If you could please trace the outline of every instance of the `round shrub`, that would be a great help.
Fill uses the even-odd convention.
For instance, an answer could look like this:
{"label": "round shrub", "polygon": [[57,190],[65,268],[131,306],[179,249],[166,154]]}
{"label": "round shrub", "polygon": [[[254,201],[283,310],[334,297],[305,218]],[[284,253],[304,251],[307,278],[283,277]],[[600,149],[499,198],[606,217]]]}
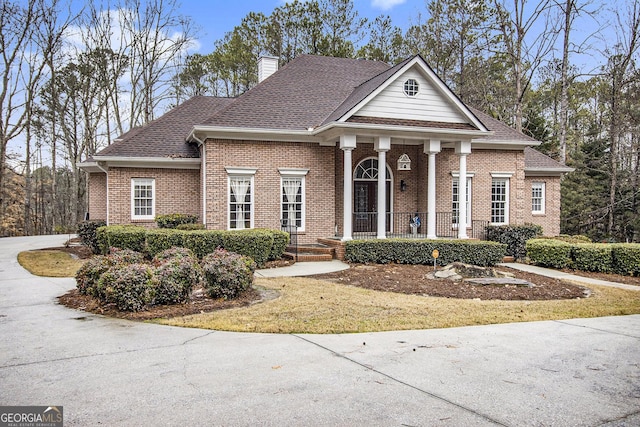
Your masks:
{"label": "round shrub", "polygon": [[114,264],[119,263],[129,264],[140,263],[144,262],[144,255],[141,253],[130,249],[110,248],[110,258]]}
{"label": "round shrub", "polygon": [[251,258],[217,248],[214,252],[204,257],[202,261],[202,268],[204,273],[205,283],[205,289],[208,295],[213,298],[220,298],[229,299],[238,296],[240,292],[249,288],[253,282],[253,276],[256,266],[255,262]]}
{"label": "round shrub", "polygon": [[100,278],[114,263],[108,258],[110,257],[97,255],[87,260],[78,270],[75,277],[78,291],[82,294],[101,298],[104,296],[99,293],[97,284]]}
{"label": "round shrub", "polygon": [[197,259],[191,253],[188,249],[182,248],[173,248],[163,252],[154,258],[154,262],[157,266],[154,271],[155,279],[155,289],[154,304],[170,304],[181,303],[187,301],[194,286],[202,281],[202,271]]}
{"label": "round shrub", "polygon": [[196,259],[195,255],[190,249],[182,247],[172,247],[161,252],[156,255],[153,259],[154,264],[157,265],[178,258],[189,258]]}
{"label": "round shrub", "polygon": [[149,265],[145,264],[130,264],[128,265],[117,265],[112,267],[101,276],[98,282],[99,286],[104,290],[105,300],[108,302],[115,303],[118,309],[125,311],[137,311],[141,310],[153,300],[153,290],[155,287],[155,282],[153,271]]}

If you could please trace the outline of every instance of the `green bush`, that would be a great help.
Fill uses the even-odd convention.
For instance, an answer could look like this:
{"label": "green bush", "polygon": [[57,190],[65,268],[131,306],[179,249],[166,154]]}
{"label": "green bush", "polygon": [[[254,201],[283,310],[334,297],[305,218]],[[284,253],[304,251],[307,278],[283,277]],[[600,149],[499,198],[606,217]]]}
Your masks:
{"label": "green bush", "polygon": [[187,301],[194,286],[202,282],[202,271],[198,261],[188,249],[182,248],[173,248],[162,252],[153,259],[156,266],[154,273],[156,279],[155,283],[154,304],[170,304],[181,303]]}
{"label": "green bush", "polygon": [[177,214],[158,215],[155,220],[159,228],[167,228],[174,229],[183,224],[195,224],[198,220],[198,216],[194,215],[175,213]]}
{"label": "green bush", "polygon": [[640,276],[640,244],[614,244],[612,247],[612,267],[614,272],[618,274],[634,276]]}
{"label": "green bush", "polygon": [[88,295],[102,299],[104,296],[99,290],[97,286],[98,281],[101,275],[106,272],[109,268],[113,266],[113,261],[107,256],[98,255],[92,257],[85,262],[78,270],[75,277],[76,281],[76,285],[79,292],[84,295]]}
{"label": "green bush", "polygon": [[155,279],[151,267],[147,264],[130,264],[113,266],[102,275],[98,281],[100,289],[104,289],[105,300],[115,304],[121,311],[139,311],[152,302],[154,297]]}
{"label": "green bush", "polygon": [[201,223],[190,223],[186,224],[181,224],[176,227],[177,230],[191,231],[196,230],[203,230],[205,229],[205,225]]}
{"label": "green bush", "polygon": [[289,233],[283,231],[270,229],[265,231],[270,232],[273,238],[273,243],[270,254],[268,259],[273,260],[280,259],[286,250],[289,243],[290,239]]}
{"label": "green bush", "polygon": [[221,247],[228,251],[237,253],[252,258],[256,264],[262,266],[270,258],[274,241],[273,234],[267,230],[257,229],[231,231],[223,233]]}
{"label": "green bush", "polygon": [[572,266],[572,245],[568,243],[556,240],[542,239],[532,239],[526,242],[527,255],[531,262],[540,266],[556,268],[564,268]]}
{"label": "green bush", "polygon": [[492,226],[486,226],[486,240],[502,243],[507,245],[506,254],[522,260],[526,255],[526,244],[527,240],[538,237],[542,234],[542,227],[538,225],[528,224],[519,226],[512,225]]}
{"label": "green bush", "polygon": [[162,252],[173,247],[180,247],[184,245],[184,240],[185,232],[173,229],[152,229],[146,231],[146,249],[147,253],[151,258]]}
{"label": "green bush", "polygon": [[483,266],[491,266],[501,262],[505,254],[506,245],[494,242],[455,240],[426,240],[404,239],[386,239],[382,240],[353,240],[345,243],[345,259],[350,262],[357,263],[375,263],[382,264],[394,262],[404,264],[433,264],[432,251],[436,249],[440,252],[437,261],[437,265],[445,265],[455,262],[461,262]]}
{"label": "green bush", "polygon": [[573,244],[571,256],[573,268],[584,271],[608,273],[612,272],[613,268],[612,245],[606,244],[580,243],[582,244]]}
{"label": "green bush", "polygon": [[110,248],[129,249],[138,252],[144,252],[147,229],[141,226],[129,225],[120,225],[116,226],[111,226],[101,227],[97,229],[97,239],[101,254],[107,254]]}
{"label": "green bush", "polygon": [[109,258],[113,264],[129,264],[140,263],[144,262],[144,254],[129,249],[111,248]]}
{"label": "green bush", "polygon": [[200,259],[213,252],[218,248],[222,246],[222,237],[223,231],[211,230],[195,230],[197,231],[183,232],[183,246],[189,249]]}
{"label": "green bush", "polygon": [[221,298],[228,299],[236,297],[243,291],[249,288],[253,282],[253,277],[256,265],[254,261],[248,257],[221,249],[216,249],[214,252],[204,257],[202,261],[202,268],[204,273],[205,283],[205,289],[208,295],[213,298]]}
{"label": "green bush", "polygon": [[100,254],[100,249],[98,243],[96,230],[100,227],[106,226],[106,221],[102,220],[90,220],[78,223],[76,231],[83,245],[89,247],[94,254]]}

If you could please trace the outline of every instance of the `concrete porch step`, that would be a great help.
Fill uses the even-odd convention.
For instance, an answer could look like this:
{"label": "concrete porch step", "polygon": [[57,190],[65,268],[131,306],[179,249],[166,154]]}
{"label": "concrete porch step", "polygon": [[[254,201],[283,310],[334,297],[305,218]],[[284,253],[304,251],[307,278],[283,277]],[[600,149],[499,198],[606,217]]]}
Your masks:
{"label": "concrete porch step", "polygon": [[[330,261],[334,259],[334,255],[335,253],[334,248],[320,244],[313,245],[298,245],[297,250],[297,261],[301,262],[306,261]],[[289,245],[283,255],[284,256],[291,259],[296,259],[296,247]]]}

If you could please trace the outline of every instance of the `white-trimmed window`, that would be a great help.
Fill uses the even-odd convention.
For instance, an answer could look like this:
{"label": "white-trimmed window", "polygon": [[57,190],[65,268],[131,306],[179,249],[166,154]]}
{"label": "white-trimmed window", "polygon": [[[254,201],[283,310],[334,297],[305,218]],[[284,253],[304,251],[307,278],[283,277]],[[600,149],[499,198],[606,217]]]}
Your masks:
{"label": "white-trimmed window", "polygon": [[155,218],[155,179],[151,178],[132,178],[131,183],[131,216],[133,220],[151,220]]}
{"label": "white-trimmed window", "polygon": [[257,169],[237,168],[226,168],[228,175],[228,216],[229,220],[228,227],[231,230],[249,229],[254,227],[254,176]]}
{"label": "white-trimmed window", "polygon": [[510,179],[507,177],[497,176],[493,176],[492,180],[491,195],[491,224],[498,225],[509,224],[509,183]]}
{"label": "white-trimmed window", "polygon": [[532,214],[545,214],[545,198],[546,188],[545,182],[532,182]]}
{"label": "white-trimmed window", "polygon": [[279,171],[281,175],[281,213],[282,225],[290,227],[296,226],[298,231],[305,231],[305,206],[306,202],[305,197],[305,177],[309,169],[288,169],[280,168]]}
{"label": "white-trimmed window", "polygon": [[[452,222],[455,228],[457,227],[459,222],[460,205],[459,182],[459,176],[454,176],[452,183],[452,209],[453,215]],[[471,227],[472,221],[471,211],[472,189],[472,177],[467,176],[466,185],[466,215],[467,227]]]}

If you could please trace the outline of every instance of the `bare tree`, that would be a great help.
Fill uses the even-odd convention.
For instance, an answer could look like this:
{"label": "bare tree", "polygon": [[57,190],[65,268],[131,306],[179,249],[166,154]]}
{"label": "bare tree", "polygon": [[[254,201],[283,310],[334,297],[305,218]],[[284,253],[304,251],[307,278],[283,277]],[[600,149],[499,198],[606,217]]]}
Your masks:
{"label": "bare tree", "polygon": [[[512,0],[512,8],[507,5],[508,0],[494,0],[497,13],[497,23],[503,38],[504,46],[513,75],[515,98],[515,126],[518,131],[522,130],[524,100],[533,76],[539,66],[543,63],[554,46],[558,33],[554,23],[549,13],[551,5],[551,0],[540,0],[533,8],[524,0]],[[542,27],[538,27],[541,23]]]}

